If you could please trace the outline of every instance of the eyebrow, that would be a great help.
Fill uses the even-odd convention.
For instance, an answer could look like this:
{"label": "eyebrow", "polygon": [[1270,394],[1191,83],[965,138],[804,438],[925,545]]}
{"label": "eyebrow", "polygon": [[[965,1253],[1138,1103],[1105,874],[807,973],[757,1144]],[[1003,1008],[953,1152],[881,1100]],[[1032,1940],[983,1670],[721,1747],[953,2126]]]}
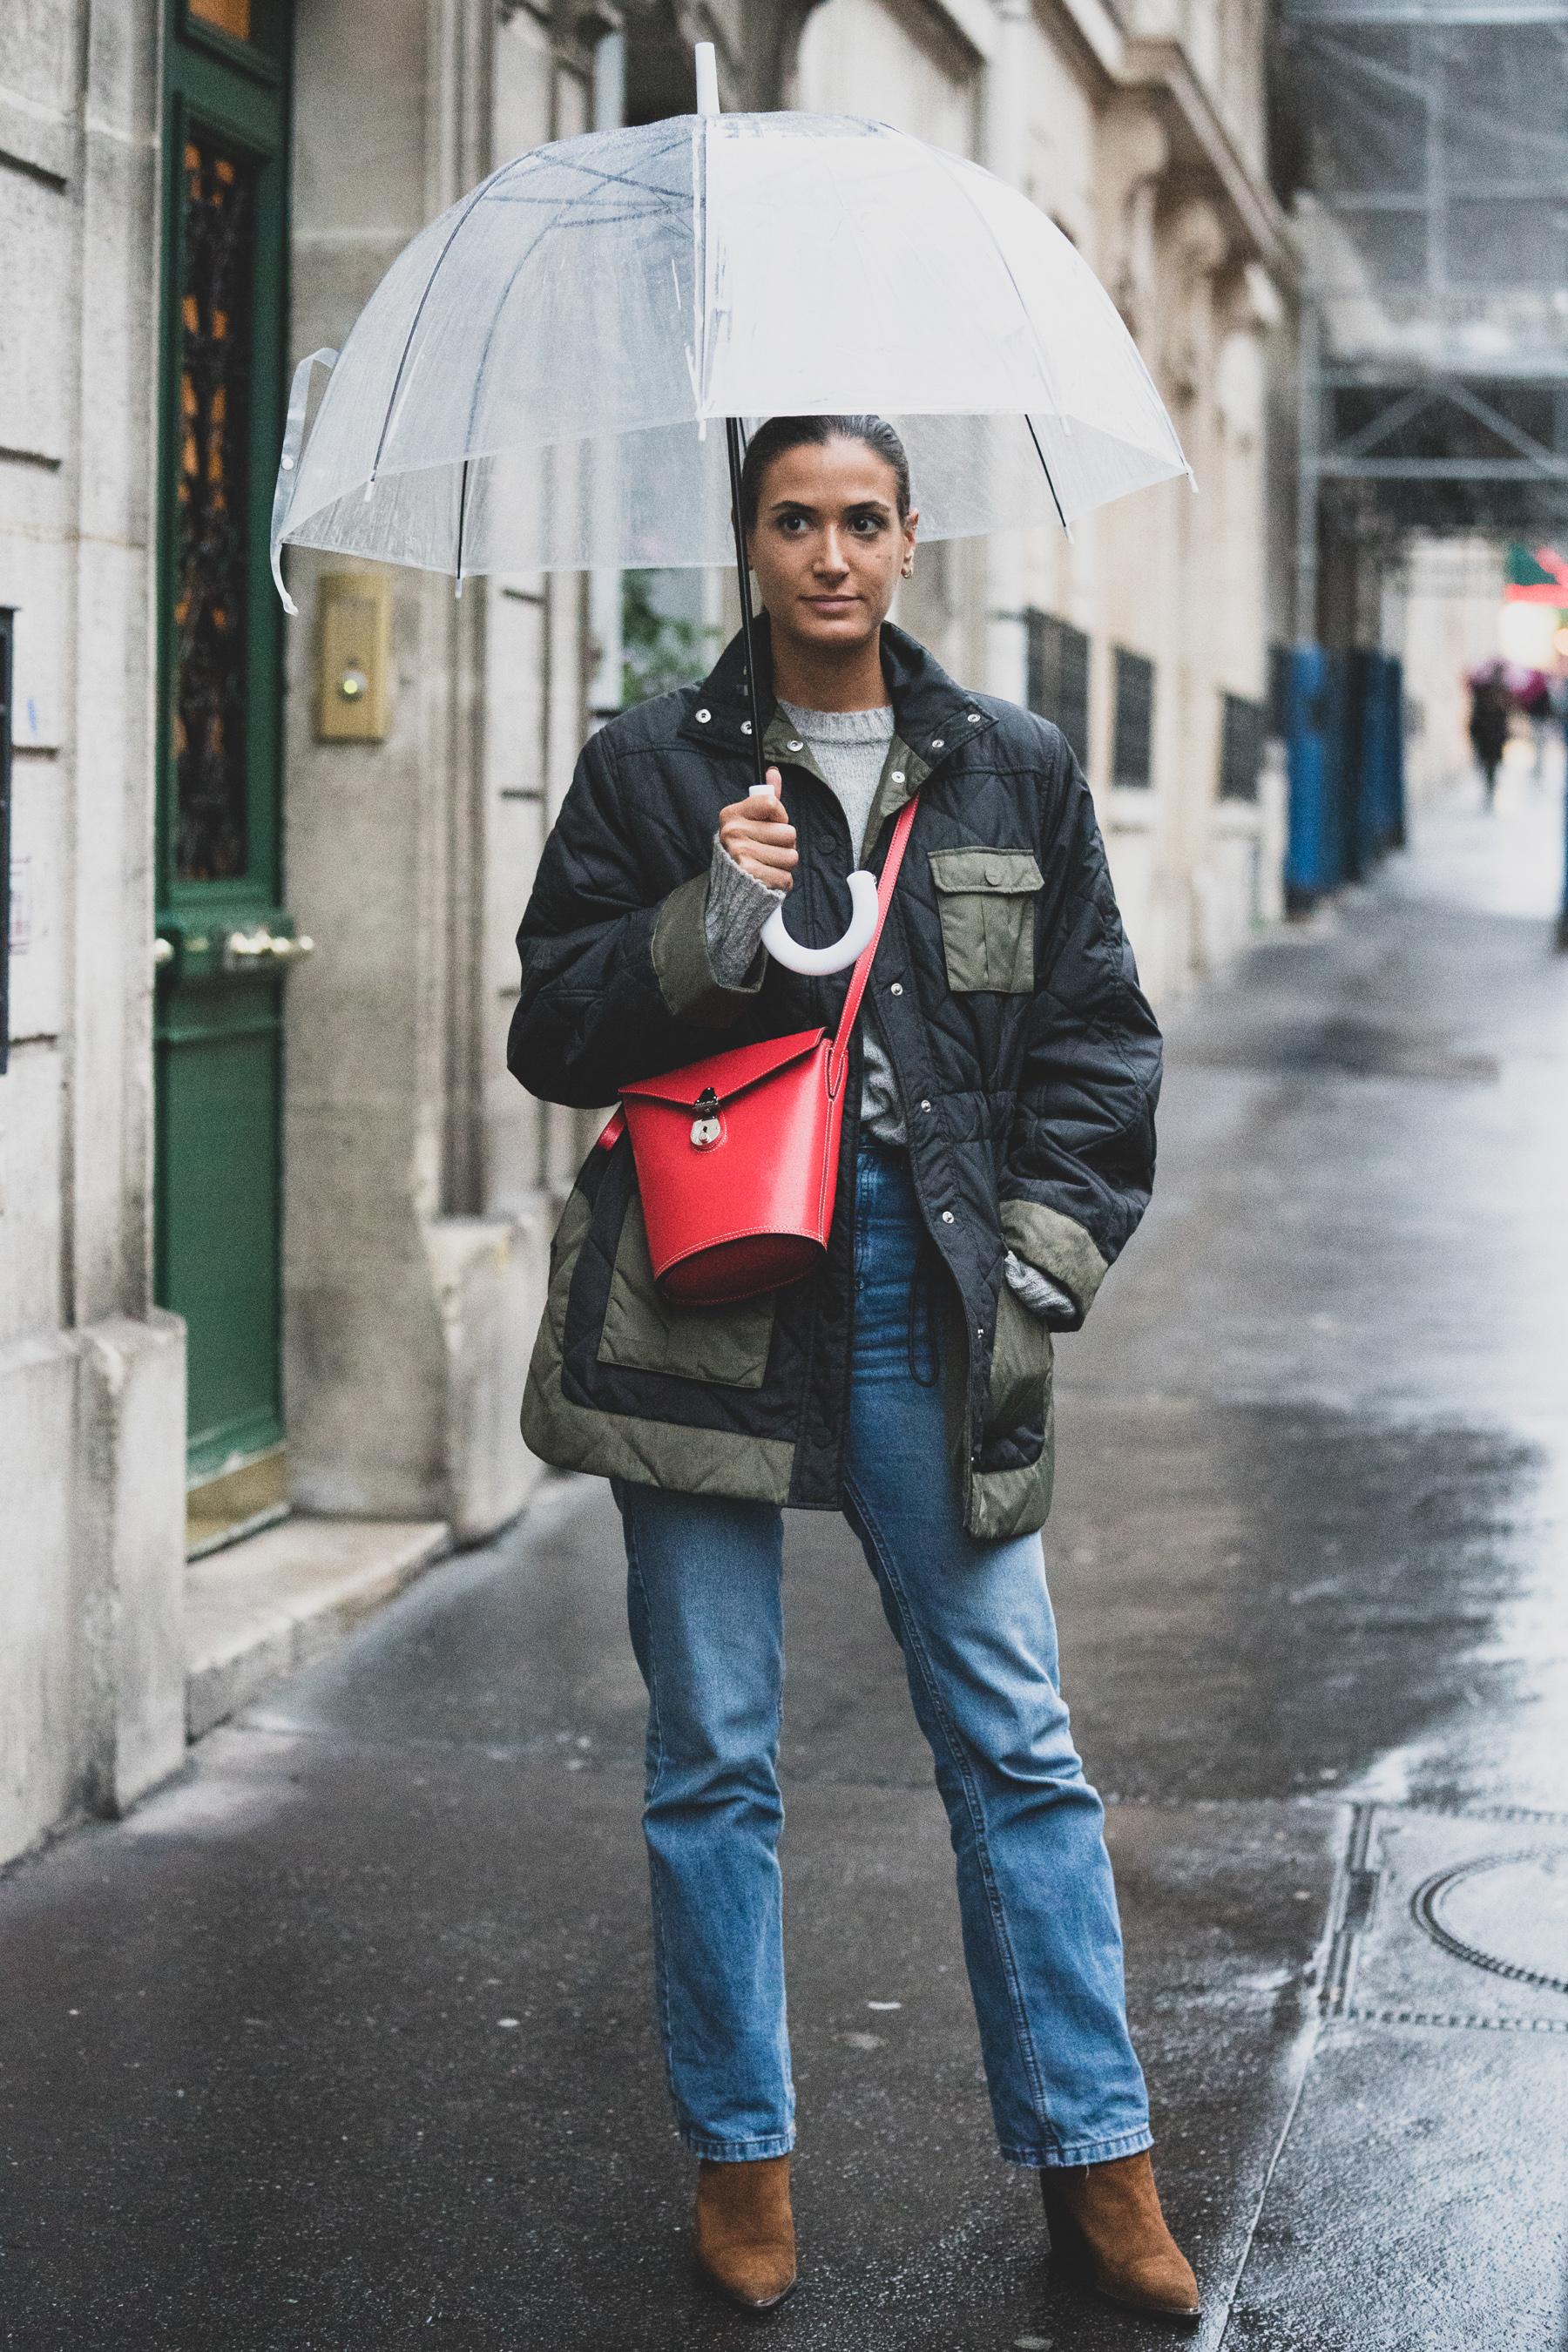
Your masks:
{"label": "eyebrow", "polygon": [[[819,516],[822,510],[808,502],[793,499],[782,499],[772,503],[767,510],[771,517],[793,512],[814,518]],[[894,510],[891,501],[872,497],[865,499],[850,502],[844,510],[847,514],[873,513],[889,516]]]}

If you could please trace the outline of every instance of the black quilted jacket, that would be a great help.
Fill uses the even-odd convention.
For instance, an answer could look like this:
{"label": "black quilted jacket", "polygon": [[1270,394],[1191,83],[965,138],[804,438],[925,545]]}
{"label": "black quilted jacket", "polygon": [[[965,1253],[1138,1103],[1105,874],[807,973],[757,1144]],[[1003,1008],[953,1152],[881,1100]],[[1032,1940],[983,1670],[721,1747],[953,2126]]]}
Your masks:
{"label": "black quilted jacket", "polygon": [[[916,790],[921,803],[860,1021],[875,1020],[900,1081],[919,1203],[948,1277],[950,1423],[971,1532],[1018,1534],[1044,1521],[1051,1481],[1050,1339],[1005,1287],[1001,1263],[1008,1246],[1069,1291],[1081,1316],[1144,1212],[1152,1178],[1161,1040],[1121,929],[1088,785],[1058,730],[1013,704],[961,691],[916,642],[889,625],[881,646],[897,730],[869,821],[864,863],[879,871],[896,810]],[[702,919],[717,816],[751,783],[742,658],[737,639],[704,684],[630,709],[590,740],[544,854],[519,936],[522,983],[508,1050],[513,1075],[541,1098],[582,1107],[612,1104],[625,1080],[669,1070],[732,1045],[836,1024],[849,975],[803,979],[762,956],[742,989],[721,988],[709,963]],[[590,1153],[555,1237],[550,1296],[522,1408],[527,1442],[550,1462],[673,1487],[837,1508],[847,1403],[859,1053],[855,1050],[830,1253],[810,1280],[733,1309],[671,1309],[652,1288],[628,1140]],[[845,876],[861,858],[836,798],[775,709],[763,737],[797,830],[800,860],[785,914],[795,935],[814,942],[838,936],[850,916]],[[764,624],[761,655],[763,711],[773,709]]]}

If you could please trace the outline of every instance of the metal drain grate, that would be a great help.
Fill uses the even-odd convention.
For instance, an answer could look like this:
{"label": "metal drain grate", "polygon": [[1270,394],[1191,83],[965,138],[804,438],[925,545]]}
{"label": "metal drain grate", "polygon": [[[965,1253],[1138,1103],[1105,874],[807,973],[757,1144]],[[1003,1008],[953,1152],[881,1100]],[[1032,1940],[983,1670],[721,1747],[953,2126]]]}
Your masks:
{"label": "metal drain grate", "polygon": [[[1568,2016],[1550,2013],[1552,1996],[1568,1997],[1568,1840],[1548,1843],[1560,1817],[1509,1811],[1439,1813],[1361,1801],[1351,1808],[1331,1906],[1319,2000],[1324,2021],[1514,2034],[1568,2035]],[[1547,2014],[1476,2011],[1468,2006],[1466,1980],[1452,1974],[1455,1962],[1528,1994]],[[1513,1817],[1531,1824],[1532,1843],[1498,1849],[1495,1822]]]}
{"label": "metal drain grate", "polygon": [[1562,1874],[1564,1858],[1561,1849],[1537,1848],[1502,1855],[1484,1855],[1433,1874],[1415,1891],[1411,1902],[1411,1915],[1424,1932],[1444,1949],[1463,1961],[1511,1981],[1568,1995],[1568,1979],[1529,1967],[1474,1944],[1447,1926],[1440,1916],[1440,1905],[1465,1883],[1484,1874],[1503,1872],[1524,1873],[1537,1871],[1554,1885],[1559,1909],[1568,1909],[1563,1899],[1568,1895],[1568,1875]]}

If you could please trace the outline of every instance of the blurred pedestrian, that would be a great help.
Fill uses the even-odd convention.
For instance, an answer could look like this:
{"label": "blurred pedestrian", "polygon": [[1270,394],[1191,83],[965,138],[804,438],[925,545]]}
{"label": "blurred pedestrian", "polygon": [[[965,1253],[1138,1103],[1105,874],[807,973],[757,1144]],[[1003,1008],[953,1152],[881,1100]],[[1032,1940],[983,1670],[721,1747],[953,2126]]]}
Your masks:
{"label": "blurred pedestrian", "polygon": [[1512,704],[1507,687],[1494,667],[1477,673],[1471,682],[1470,740],[1484,780],[1486,805],[1489,810],[1494,804],[1497,774],[1508,740]]}
{"label": "blurred pedestrian", "polygon": [[[845,1147],[826,1257],[808,1277],[726,1307],[672,1307],[655,1285],[629,1139],[592,1150],[563,1216],[522,1415],[526,1440],[549,1463],[610,1476],[625,1529],[632,1641],[650,1696],[646,1807],[660,2030],[680,2138],[700,2159],[695,2246],[706,2277],[748,2311],[774,2308],[796,2277],[788,2173],[795,2116],[785,2017],[776,1764],[784,1661],[781,1505],[842,1511],[858,1537],[896,1639],[952,1825],[966,1958],[1001,2153],[1039,2172],[1052,2243],[1113,2301],[1169,2317],[1196,2317],[1196,2283],[1163,2222],[1151,2168],[1147,2095],[1126,2023],[1121,1935],[1101,1810],[1071,1741],[1040,1540],[1052,1480],[1051,1328],[1075,1329],[1147,1204],[1161,1044],[1121,930],[1087,784],[1058,730],[1006,702],[962,691],[886,614],[916,555],[907,462],[898,436],[879,418],[773,418],[750,441],[739,501],[764,611],[756,641],[770,798],[747,793],[751,729],[739,637],[702,686],[641,704],[593,736],[545,850],[524,921],[510,1066],[534,1095],[586,1108],[728,1046],[832,1029],[848,982],[800,978],[760,950],[762,929],[792,890],[821,925],[843,902],[846,868],[887,848],[900,808],[919,802],[863,1023],[850,1034]],[[711,1149],[718,1101],[709,1094],[690,1141]]]}
{"label": "blurred pedestrian", "polygon": [[1552,682],[1542,671],[1533,670],[1515,700],[1517,707],[1530,721],[1533,744],[1532,780],[1539,784],[1544,775],[1546,746],[1555,723]]}

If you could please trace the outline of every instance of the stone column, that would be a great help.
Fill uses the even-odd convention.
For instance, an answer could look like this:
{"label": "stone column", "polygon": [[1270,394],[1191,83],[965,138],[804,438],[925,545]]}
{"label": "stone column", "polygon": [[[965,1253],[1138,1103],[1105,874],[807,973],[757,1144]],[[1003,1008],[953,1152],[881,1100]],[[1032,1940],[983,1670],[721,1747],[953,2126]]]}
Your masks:
{"label": "stone column", "polygon": [[152,1307],[152,997],[154,683],[153,529],[157,425],[159,9],[153,0],[42,1],[0,20],[0,247],[7,254],[7,359],[1,383],[7,456],[0,473],[0,603],[17,611],[16,867],[19,879],[10,1064],[0,1090],[0,1861],[87,1808],[117,1813],[184,1759],[184,1326]]}
{"label": "stone column", "polygon": [[[318,744],[312,733],[315,583],[328,562],[298,552],[288,557],[300,615],[289,635],[287,811],[289,901],[318,950],[289,984],[286,1152],[286,1373],[291,1485],[301,1507],[342,1514],[447,1518],[460,1538],[482,1535],[519,1509],[538,1470],[516,1432],[523,1374],[542,1298],[552,1210],[542,1186],[539,1122],[504,1096],[501,922],[521,916],[540,841],[511,813],[543,810],[544,768],[561,761],[540,667],[572,672],[572,728],[580,724],[583,683],[574,582],[563,626],[555,583],[469,582],[460,603],[448,578],[394,571],[394,688],[389,734],[381,744]],[[502,153],[562,130],[555,50],[521,12],[500,25],[486,0],[321,0],[297,18],[293,347],[341,346],[367,295],[416,230],[481,178]],[[500,630],[505,677],[492,709],[489,646]]]}

